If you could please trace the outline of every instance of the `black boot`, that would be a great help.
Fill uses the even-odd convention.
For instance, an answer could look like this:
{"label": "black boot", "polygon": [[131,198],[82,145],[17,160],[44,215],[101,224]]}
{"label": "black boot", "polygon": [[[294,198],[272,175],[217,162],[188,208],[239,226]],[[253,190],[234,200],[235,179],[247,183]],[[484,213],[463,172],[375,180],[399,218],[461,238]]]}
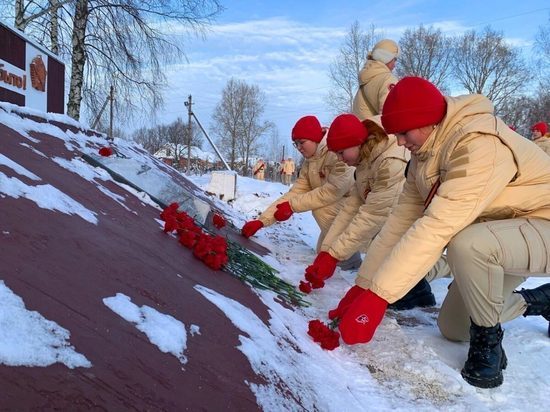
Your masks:
{"label": "black boot", "polygon": [[355,252],[351,257],[345,260],[339,262],[337,265],[339,267],[343,270],[355,270],[359,268],[361,266],[362,262],[361,254],[359,252]]}
{"label": "black boot", "polygon": [[[523,315],[524,316],[540,315],[550,322],[550,283],[539,286],[540,287],[533,289],[525,289],[515,292],[521,294],[527,304],[527,308]],[[549,323],[548,332],[548,336],[550,336],[550,325]]]}
{"label": "black boot", "polygon": [[502,345],[503,331],[499,323],[492,327],[481,327],[471,322],[470,333],[470,346],[467,359],[463,368],[461,374],[465,381],[474,386],[481,388],[494,388],[500,386],[503,382],[503,377],[502,370],[506,368],[507,364],[507,359]]}
{"label": "black boot", "polygon": [[413,287],[406,295],[399,300],[393,303],[388,306],[389,309],[398,310],[406,310],[411,309],[417,307],[427,307],[434,306],[436,303],[435,298],[432,292],[429,283],[425,279],[421,279],[419,283]]}

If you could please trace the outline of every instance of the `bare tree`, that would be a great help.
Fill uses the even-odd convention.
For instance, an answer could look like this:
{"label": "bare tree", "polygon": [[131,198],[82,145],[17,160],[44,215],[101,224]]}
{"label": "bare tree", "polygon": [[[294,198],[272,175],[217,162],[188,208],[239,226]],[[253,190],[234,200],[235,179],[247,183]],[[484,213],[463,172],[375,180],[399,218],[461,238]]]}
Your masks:
{"label": "bare tree", "polygon": [[326,99],[329,107],[333,110],[334,114],[351,111],[354,96],[358,86],[358,74],[366,61],[368,53],[381,37],[375,31],[375,26],[371,25],[367,31],[363,31],[358,21],[355,21],[351,26],[337,57],[332,62],[329,69],[329,76],[331,84],[331,88]]}
{"label": "bare tree", "polygon": [[540,88],[546,90],[550,90],[550,68],[549,64],[550,60],[550,18],[546,26],[539,26],[535,39],[534,48],[535,62],[534,66],[540,83]]}
{"label": "bare tree", "polygon": [[247,167],[250,156],[256,153],[258,141],[261,137],[274,129],[273,123],[261,120],[265,109],[265,97],[257,85],[249,85],[244,81],[231,78],[223,89],[221,100],[217,105],[213,115],[213,132],[219,137],[223,153],[229,158],[231,170],[235,168],[235,164],[238,157],[242,159],[245,165],[243,173],[247,174]]}
{"label": "bare tree", "polygon": [[532,110],[535,103],[533,98],[526,96],[518,96],[506,100],[501,106],[498,114],[509,126],[515,128],[517,132],[527,137],[530,135],[530,126],[534,123],[530,120],[533,116]]}
{"label": "bare tree", "polygon": [[260,153],[265,159],[272,161],[279,161],[281,157],[282,149],[283,145],[278,129],[274,128],[269,135],[268,133],[264,146],[262,145]]}
{"label": "bare tree", "polygon": [[17,29],[24,32],[29,24],[36,21],[42,17],[53,13],[57,13],[58,9],[65,4],[73,2],[75,0],[58,0],[38,1],[30,0],[32,1],[16,0],[14,3],[14,24]]}
{"label": "bare tree", "polygon": [[[188,33],[203,33],[207,26],[223,9],[219,0],[148,0],[139,2],[123,0],[40,0],[29,1],[17,0],[15,14],[16,26],[25,29],[33,24],[31,35],[47,47],[53,45],[53,32],[59,39],[58,47],[61,54],[65,51],[70,58],[70,88],[67,106],[67,114],[76,119],[80,118],[81,106],[83,99],[93,118],[99,111],[112,84],[116,87],[118,115],[130,115],[134,109],[147,108],[153,111],[162,104],[162,92],[165,81],[162,65],[184,56],[183,51],[175,39],[162,30],[170,27],[172,23],[180,24]],[[53,26],[51,18],[54,11],[59,23]]]}
{"label": "bare tree", "polygon": [[451,74],[451,67],[453,52],[453,38],[445,37],[440,30],[432,27],[426,28],[422,25],[414,29],[407,29],[399,41],[400,51],[399,62],[396,69],[397,77],[412,76],[418,76],[427,79],[433,83],[444,92],[448,91],[447,83],[448,79]]}
{"label": "bare tree", "polygon": [[153,154],[162,148],[165,143],[162,139],[161,135],[159,130],[155,128],[154,129],[146,128],[140,128],[134,132],[132,136],[133,140],[142,145],[149,153]]}
{"label": "bare tree", "polygon": [[502,33],[497,32],[488,27],[480,34],[470,30],[458,39],[453,60],[454,75],[458,81],[468,92],[483,94],[493,101],[498,109],[506,100],[519,94],[528,82],[531,76],[528,68],[518,51],[514,49],[504,41]]}

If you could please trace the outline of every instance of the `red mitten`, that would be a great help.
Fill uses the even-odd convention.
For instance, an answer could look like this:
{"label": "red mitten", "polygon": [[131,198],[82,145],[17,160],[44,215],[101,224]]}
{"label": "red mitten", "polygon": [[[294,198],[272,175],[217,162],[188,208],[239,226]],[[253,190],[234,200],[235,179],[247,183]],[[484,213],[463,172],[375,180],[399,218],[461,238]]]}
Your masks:
{"label": "red mitten", "polygon": [[381,298],[370,290],[367,290],[355,299],[343,316],[339,324],[339,328],[343,341],[348,344],[366,343],[370,341],[383,318],[388,304],[388,302]]}
{"label": "red mitten", "polygon": [[349,289],[342,299],[340,301],[338,305],[335,309],[329,311],[328,314],[329,319],[333,320],[336,318],[342,318],[342,317],[349,307],[357,297],[366,290],[356,285]]}
{"label": "red mitten", "polygon": [[260,229],[265,225],[259,220],[251,220],[253,221],[246,222],[244,226],[243,226],[241,230],[241,234],[245,237],[248,238],[252,236]]}
{"label": "red mitten", "polygon": [[[333,275],[339,260],[335,258],[327,252],[324,251],[319,253],[311,266],[315,267],[315,271],[309,271],[309,273],[313,273],[316,277],[322,279],[320,280],[325,280],[329,278]],[[306,279],[311,281],[308,277],[308,272],[306,269]]]}
{"label": "red mitten", "polygon": [[275,211],[274,216],[277,221],[285,221],[289,219],[292,216],[293,212],[291,208],[290,203],[286,201],[276,205],[277,210]]}

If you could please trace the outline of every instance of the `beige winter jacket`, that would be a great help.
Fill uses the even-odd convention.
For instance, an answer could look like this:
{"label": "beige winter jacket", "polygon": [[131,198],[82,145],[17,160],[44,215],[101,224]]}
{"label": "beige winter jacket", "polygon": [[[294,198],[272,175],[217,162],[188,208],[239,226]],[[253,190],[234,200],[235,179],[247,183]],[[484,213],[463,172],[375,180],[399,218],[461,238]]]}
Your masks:
{"label": "beige winter jacket", "polygon": [[283,173],[289,175],[293,174],[295,171],[295,164],[293,160],[288,160],[288,159],[284,161],[282,168]]}
{"label": "beige winter jacket", "polygon": [[321,246],[321,251],[326,251],[339,260],[345,260],[358,251],[366,252],[372,240],[379,232],[397,201],[405,180],[404,170],[410,155],[407,149],[397,146],[395,135],[390,135],[388,139],[380,142],[375,146],[367,159],[363,159],[356,168],[355,177],[355,184],[350,195],[346,200],[342,209],[331,226]]}
{"label": "beige winter jacket", "polygon": [[359,87],[355,95],[352,107],[352,113],[356,115],[361,121],[369,117],[376,115],[381,114],[383,105],[389,92],[391,85],[395,84],[398,80],[384,63],[368,59],[358,77],[359,83]]}
{"label": "beige winter jacket", "polygon": [[345,195],[349,194],[354,182],[353,178],[354,168],[338,160],[336,154],[328,151],[326,143],[325,137],[318,146],[316,153],[312,158],[305,159],[297,179],[288,192],[271,204],[259,217],[265,227],[277,222],[274,216],[277,204],[289,201],[293,212],[303,212],[311,210],[314,217],[321,230],[320,242],[322,240],[343,204]]}
{"label": "beige winter jacket", "polygon": [[[412,158],[403,190],[398,202],[380,233],[370,246],[366,259],[359,271],[356,283],[363,288],[367,288],[391,303],[405,295],[428,271],[438,259],[448,242],[461,230],[470,224],[482,221],[507,219],[520,217],[550,219],[550,158],[532,143],[510,129],[507,125],[494,115],[493,104],[482,95],[469,95],[456,98],[447,97],[447,114],[417,153]],[[438,178],[441,183],[425,211],[424,203]],[[539,234],[550,242],[550,234],[541,230]]]}
{"label": "beige winter jacket", "polygon": [[550,155],[550,137],[547,137],[546,135],[534,140],[534,143],[538,145],[547,155]]}

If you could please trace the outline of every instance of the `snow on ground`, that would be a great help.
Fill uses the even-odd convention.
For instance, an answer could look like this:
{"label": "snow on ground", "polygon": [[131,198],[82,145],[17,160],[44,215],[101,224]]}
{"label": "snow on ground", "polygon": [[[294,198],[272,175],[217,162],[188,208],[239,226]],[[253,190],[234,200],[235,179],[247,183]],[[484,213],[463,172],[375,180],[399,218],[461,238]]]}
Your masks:
{"label": "snow on ground", "polygon": [[[241,348],[259,374],[284,378],[283,388],[287,388],[306,410],[350,411],[395,409],[399,410],[512,411],[523,409],[529,404],[528,410],[548,410],[547,394],[550,390],[550,339],[547,335],[548,323],[541,317],[521,317],[505,324],[504,346],[509,360],[502,387],[492,389],[478,389],[467,384],[459,374],[468,352],[468,344],[447,341],[439,333],[436,322],[438,309],[417,309],[401,312],[388,311],[373,340],[367,345],[342,346],[331,352],[322,350],[306,334],[308,320],[318,318],[326,321],[326,312],[335,306],[348,288],[353,284],[356,272],[337,270],[335,276],[321,289],[308,296],[312,307],[292,310],[278,305],[269,292],[258,292],[271,311],[270,333],[279,336],[277,343],[270,340],[252,313],[212,291],[198,290],[221,309],[244,334]],[[254,238],[273,252],[263,259],[280,271],[280,276],[294,285],[302,278],[305,267],[315,258],[314,248],[319,231],[310,213],[294,214],[291,219],[260,230]],[[256,216],[289,188],[279,183],[262,182],[239,176],[237,183],[237,199],[228,204],[218,203],[237,227]],[[297,405],[273,385],[254,389],[260,403],[266,410],[297,410]],[[439,308],[451,279],[440,279],[431,283]],[[530,288],[548,282],[548,278],[531,278],[521,287]],[[210,179],[209,175],[190,177],[196,185],[205,188]],[[280,346],[289,344],[289,349],[282,352]]]}

